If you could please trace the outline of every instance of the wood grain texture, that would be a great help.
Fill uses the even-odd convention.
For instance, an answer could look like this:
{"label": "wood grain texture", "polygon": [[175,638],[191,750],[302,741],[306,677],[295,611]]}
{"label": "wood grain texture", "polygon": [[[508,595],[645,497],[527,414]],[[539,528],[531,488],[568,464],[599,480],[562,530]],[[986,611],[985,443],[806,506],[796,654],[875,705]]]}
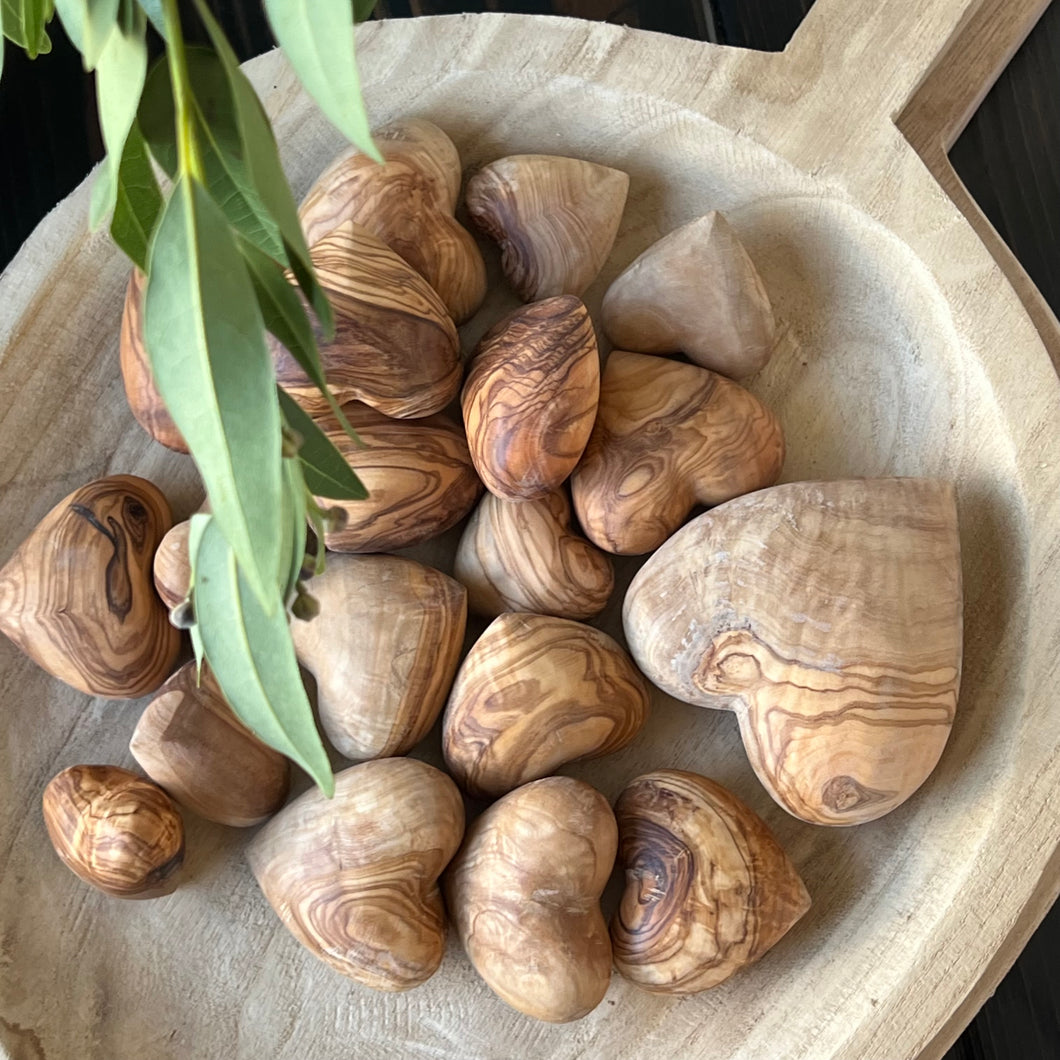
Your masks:
{"label": "wood grain texture", "polygon": [[695,519],[658,549],[630,584],[623,607],[625,632],[638,665],[658,686],[689,703],[736,710],[750,763],[773,797],[791,813],[814,824],[845,825],[871,821],[894,809],[919,788],[939,760],[954,721],[961,670],[963,621],[960,545],[953,485],[936,480],[890,479],[787,484],[739,498]]}
{"label": "wood grain texture", "polygon": [[127,770],[107,765],[70,766],[51,780],[43,792],[43,818],[54,849],[66,866],[84,881],[111,897],[138,899],[157,898],[175,890],[184,857],[184,831],[181,816],[162,788]]}
{"label": "wood grain texture", "polygon": [[600,272],[614,244],[629,187],[629,176],[624,172],[580,159],[542,155],[517,155],[496,160],[475,173],[469,181],[465,199],[473,223],[500,245],[504,275],[516,292],[527,303],[565,294],[581,296]]}
{"label": "wood grain texture", "polygon": [[152,574],[155,590],[165,606],[171,610],[183,601],[188,595],[191,584],[191,565],[188,551],[190,528],[190,518],[172,526],[161,539],[155,552],[152,564]]}
{"label": "wood grain texture", "polygon": [[306,792],[277,815],[258,833],[248,850],[247,858],[261,889],[283,923],[305,947],[337,971],[379,991],[405,991],[423,983],[436,971],[444,953],[447,924],[437,879],[459,847],[464,831],[464,809],[458,790],[444,773],[421,761],[391,757],[351,767],[335,775],[335,797],[326,799],[317,788]]}
{"label": "wood grain texture", "polygon": [[697,503],[712,505],[772,484],[779,478],[785,451],[783,432],[775,415],[749,391],[722,376],[697,366],[616,350],[608,357],[602,381],[598,416],[583,457],[571,479],[573,505],[588,538],[606,551],[627,555],[642,554],[657,548],[683,523]]}
{"label": "wood grain texture", "polygon": [[494,799],[523,784],[551,774],[570,761],[613,753],[632,741],[649,717],[649,687],[624,650],[609,636],[589,626],[552,616],[507,612],[494,620],[467,654],[455,678],[444,714],[442,739],[446,765],[459,784],[472,795]]}
{"label": "wood grain texture", "polygon": [[185,664],[164,684],[139,717],[128,750],[148,776],[184,806],[208,820],[235,827],[248,827],[262,822],[284,805],[290,780],[289,760],[257,739],[232,712],[208,666],[200,674],[194,661]]}
{"label": "wood grain texture", "polygon": [[466,592],[461,584],[439,571],[410,559],[386,555],[354,556],[331,555],[325,572],[310,581],[310,591],[320,604],[320,612],[312,621],[292,623],[292,636],[299,662],[316,677],[319,721],[330,742],[349,759],[366,759],[406,753],[424,738],[443,709],[458,665],[466,625]]}
{"label": "wood grain texture", "polygon": [[324,534],[327,549],[342,552],[384,552],[412,546],[432,539],[455,525],[469,513],[484,490],[474,468],[462,426],[446,416],[435,415],[410,422],[387,417],[360,403],[349,403],[342,409],[362,444],[355,444],[332,416],[320,421],[321,428],[354,469],[370,495],[364,500],[346,502],[320,498],[323,505],[340,507],[346,514],[345,524]]}
{"label": "wood grain texture", "polygon": [[[1060,521],[1060,387],[1035,326],[1002,270],[892,122],[937,58],[975,21],[965,0],[913,0],[899,7],[848,0],[817,0],[805,26],[810,44],[773,57],[576,21],[496,15],[370,23],[358,29],[358,57],[373,125],[417,114],[445,128],[471,169],[507,154],[562,151],[631,173],[631,194],[610,261],[584,298],[594,314],[610,280],[656,239],[712,208],[730,216],[769,291],[778,323],[778,350],[751,387],[784,424],[787,481],[916,474],[958,484],[967,645],[959,707],[944,755],[919,794],[894,813],[859,829],[824,829],[795,820],[772,801],[745,761],[735,717],[654,695],[652,721],[625,751],[564,768],[613,799],[631,777],[666,765],[716,777],[767,821],[815,897],[815,905],[750,974],[684,1001],[650,994],[615,975],[604,1003],[573,1027],[530,1022],[492,995],[453,942],[438,975],[408,995],[379,995],[338,978],[274,923],[240,854],[246,838],[193,818],[187,822],[197,884],[177,891],[157,914],[91,893],[51,855],[37,805],[44,780],[73,761],[124,761],[135,716],[60,687],[0,638],[0,681],[7,722],[0,748],[0,1043],[12,1024],[35,1034],[50,1059],[175,1060],[202,1052],[245,1060],[342,1060],[354,1049],[384,1060],[415,1056],[572,1060],[588,1050],[627,1060],[660,1050],[710,1060],[897,1060],[953,1037],[1013,958],[1060,884],[1060,719],[1051,707],[1060,675],[1057,538]],[[159,481],[184,515],[201,496],[189,461],[151,443],[126,409],[116,351],[128,262],[85,224],[91,190],[87,184],[49,216],[0,281],[0,394],[19,397],[0,404],[0,551],[6,559],[57,498],[90,478],[124,470]],[[277,53],[249,68],[275,125],[284,164],[299,196],[343,145]],[[494,292],[465,337],[467,347],[513,304],[493,269]],[[1010,3],[991,31],[1016,40],[1031,24],[1021,3]],[[998,67],[971,50],[959,77],[983,83]],[[455,533],[414,553],[448,570]],[[620,639],[614,604],[596,622]],[[638,562],[616,562],[617,584],[626,585]]]}
{"label": "wood grain texture", "polygon": [[720,212],[713,211],[673,231],[647,249],[610,284],[601,308],[602,327],[617,349],[660,354],[684,353],[694,363],[736,380],[762,369],[774,350],[775,323],[767,292],[758,273],[732,226]]}
{"label": "wood grain texture", "polygon": [[349,220],[361,225],[404,259],[437,293],[457,324],[471,318],[486,295],[486,272],[483,258],[472,236],[454,217],[461,180],[461,162],[454,144],[437,125],[418,119],[407,119],[373,131],[373,138],[384,159],[383,166],[351,147],[340,153],[320,175],[298,210],[309,244],[315,243]]}
{"label": "wood grain texture", "polygon": [[686,995],[715,987],[746,966],[760,959],[810,908],[810,897],[796,870],[763,821],[733,794],[708,778],[687,771],[661,770],[635,778],[622,792],[614,807],[619,831],[619,861],[625,875],[625,889],[610,928],[616,967],[620,973],[650,991]]}
{"label": "wood grain texture", "polygon": [[478,344],[460,398],[473,465],[489,492],[507,500],[538,499],[561,485],[575,467],[589,438],[597,410],[600,388],[599,359],[593,323],[584,304],[574,295],[552,297],[514,311],[491,329]]}
{"label": "wood grain texture", "polygon": [[603,998],[611,976],[611,948],[599,901],[615,860],[617,841],[615,819],[605,797],[583,782],[567,777],[549,777],[518,788],[497,802],[471,825],[464,843],[445,877],[446,898],[455,929],[476,971],[503,1000],[527,1016],[551,1022],[566,1022],[586,1016]]}
{"label": "wood grain texture", "polygon": [[68,495],[49,512],[0,571],[0,630],[45,671],[88,694],[132,699],[158,688],[173,669],[181,641],[155,591],[151,574],[154,551],[173,521],[167,500],[151,482],[133,476],[117,475],[91,482]]}
{"label": "wood grain texture", "polygon": [[165,406],[154,380],[143,338],[143,323],[142,306],[145,278],[142,272],[134,268],[130,274],[123,311],[120,336],[120,359],[122,376],[130,409],[139,423],[152,438],[174,451],[188,453],[187,445]]}
{"label": "wood grain texture", "polygon": [[454,561],[454,575],[468,590],[469,609],[490,618],[506,611],[526,611],[583,621],[601,613],[610,598],[615,581],[611,559],[573,529],[570,502],[563,487],[533,501],[505,501],[487,492],[476,508],[462,534]]}
{"label": "wood grain texture", "polygon": [[[426,281],[382,241],[354,222],[345,222],[311,247],[311,255],[322,286],[334,310],[336,332],[333,340],[319,345],[326,378],[339,402],[361,400],[389,417],[413,418],[439,412],[456,396],[462,373],[456,329],[443,303]],[[327,403],[289,352],[270,335],[278,381],[312,413],[327,413]]]}

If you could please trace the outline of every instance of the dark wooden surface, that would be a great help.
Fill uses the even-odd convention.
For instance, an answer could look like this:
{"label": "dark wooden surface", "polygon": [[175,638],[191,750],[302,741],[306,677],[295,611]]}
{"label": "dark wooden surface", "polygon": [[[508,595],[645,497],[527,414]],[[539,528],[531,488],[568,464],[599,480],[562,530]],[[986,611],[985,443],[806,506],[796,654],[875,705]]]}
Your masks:
{"label": "dark wooden surface", "polygon": [[[1042,291],[1056,313],[1060,313],[1060,0],[1055,0],[954,147],[952,158],[960,176]],[[0,95],[0,267],[6,264],[42,216],[76,185],[102,153],[90,82],[60,30],[55,29],[55,52],[32,65],[8,45]],[[782,50],[813,0],[548,0],[478,0],[381,0],[378,13],[394,17],[464,11],[505,10],[598,18],[642,28],[768,50]],[[1049,915],[1005,980],[949,1054],[946,1060],[1060,1060],[1060,904]],[[244,59],[271,46],[271,39],[254,0],[213,3]]]}

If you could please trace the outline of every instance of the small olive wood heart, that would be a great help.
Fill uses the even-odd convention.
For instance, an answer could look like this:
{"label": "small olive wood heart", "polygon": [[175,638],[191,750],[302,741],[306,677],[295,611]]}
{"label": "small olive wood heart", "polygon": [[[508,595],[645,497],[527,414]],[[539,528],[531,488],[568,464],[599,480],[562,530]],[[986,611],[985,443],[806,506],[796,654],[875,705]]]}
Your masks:
{"label": "small olive wood heart", "polygon": [[447,925],[437,878],[456,852],[464,833],[464,807],[459,791],[448,776],[428,764],[409,758],[391,758],[355,765],[335,775],[335,795],[330,799],[314,788],[299,797],[264,826],[248,848],[248,861],[263,893],[286,927],[309,951],[341,973],[377,990],[402,991],[420,985],[436,971],[444,955]]}
{"label": "small olive wood heart", "polygon": [[[310,249],[319,280],[334,310],[336,330],[333,340],[320,345],[324,373],[338,401],[361,400],[389,416],[412,418],[439,412],[457,395],[462,372],[456,328],[443,302],[422,276],[377,237],[350,220],[333,230]],[[269,337],[279,383],[311,413],[326,413],[329,405],[292,355],[273,336]]]}
{"label": "small olive wood heart", "polygon": [[373,139],[384,159],[383,165],[352,147],[338,155],[315,181],[298,212],[309,243],[314,244],[343,223],[351,220],[365,227],[414,268],[438,294],[457,324],[473,316],[486,295],[486,274],[484,260],[472,235],[453,218],[461,182],[461,162],[455,145],[441,129],[426,120],[409,118],[373,131]]}
{"label": "small olive wood heart", "polygon": [[290,627],[298,659],[316,678],[319,721],[332,744],[349,759],[365,759],[406,753],[426,735],[444,706],[458,664],[466,625],[466,592],[463,586],[439,571],[407,558],[383,555],[353,556],[331,555],[325,571],[310,582],[310,590],[319,602],[320,613],[310,621],[294,621]]}
{"label": "small olive wood heart", "polygon": [[586,535],[598,546],[616,554],[639,554],[653,551],[683,523],[697,503],[713,505],[774,483],[780,474],[786,448],[778,419],[754,395],[730,380],[698,366],[629,352],[615,351],[608,357],[601,385],[599,410],[591,437],[571,481],[574,507]]}
{"label": "small olive wood heart", "polygon": [[288,791],[290,771],[288,759],[256,738],[233,713],[208,667],[204,666],[200,675],[195,662],[188,662],[169,678],[141,715],[130,742],[130,752],[148,776],[182,804],[210,821],[241,828],[262,822],[282,806]]}
{"label": "small olive wood heart", "polygon": [[587,309],[577,297],[567,295],[550,298],[517,309],[489,330],[477,346],[460,398],[471,455],[479,475],[489,491],[508,500],[534,499],[545,495],[566,480],[581,457],[592,430],[600,393],[599,356],[594,329]]}
{"label": "small olive wood heart", "polygon": [[0,630],[47,672],[86,693],[113,698],[135,698],[157,689],[173,670],[180,646],[180,633],[169,623],[167,612],[153,586],[152,565],[156,548],[173,521],[167,498],[150,482],[134,476],[116,475],[94,481],[69,494],[45,516],[0,572]]}
{"label": "small olive wood heart", "polygon": [[650,694],[648,685],[625,651],[608,635],[592,627],[553,616],[508,612],[494,620],[467,654],[453,684],[443,722],[443,750],[450,773],[472,795],[494,798],[530,781],[549,775],[571,760],[607,755],[627,745],[637,735],[649,714]]}
{"label": "small olive wood heart", "polygon": [[440,414],[413,421],[391,419],[359,402],[345,404],[343,411],[362,444],[355,443],[331,416],[318,423],[353,468],[368,491],[367,499],[343,502],[321,498],[323,504],[341,507],[346,513],[346,524],[325,533],[327,548],[343,552],[383,552],[408,547],[434,538],[463,519],[484,489],[474,469],[462,425]]}
{"label": "small olive wood heart", "polygon": [[653,992],[686,995],[714,987],[764,955],[810,907],[809,896],[799,874],[762,819],[720,784],[694,773],[665,769],[637,777],[622,791],[614,807],[619,831],[619,861],[625,874],[625,891],[610,928],[616,968],[623,976]]}
{"label": "small olive wood heart", "polygon": [[611,558],[573,530],[570,505],[565,488],[560,488],[537,500],[505,501],[487,492],[472,515],[459,542],[455,560],[454,576],[467,587],[470,610],[492,617],[506,611],[527,611],[576,620],[588,620],[604,609],[613,591],[614,576]]}

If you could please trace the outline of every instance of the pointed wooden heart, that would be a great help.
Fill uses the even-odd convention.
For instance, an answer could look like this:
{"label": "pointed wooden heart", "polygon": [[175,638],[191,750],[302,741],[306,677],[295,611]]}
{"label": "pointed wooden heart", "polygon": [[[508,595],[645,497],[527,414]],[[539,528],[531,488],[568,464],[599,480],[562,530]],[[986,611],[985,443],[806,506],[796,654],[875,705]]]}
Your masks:
{"label": "pointed wooden heart", "polygon": [[467,208],[475,224],[500,244],[505,276],[522,299],[528,302],[563,294],[581,295],[590,286],[608,257],[620,224],[629,185],[629,177],[619,170],[578,159],[540,155],[516,155],[497,160],[476,173],[467,184]]}
{"label": "pointed wooden heart", "polygon": [[644,673],[663,690],[686,702],[736,711],[749,761],[772,796],[791,813],[813,823],[846,826],[876,819],[905,801],[933,771],[948,737],[956,708],[962,654],[962,578],[954,487],[938,480],[885,479],[786,484],[736,499],[690,522],[653,555],[630,584],[622,614],[629,646]]}
{"label": "pointed wooden heart", "polygon": [[775,323],[767,292],[754,265],[733,228],[721,213],[713,211],[675,230],[648,248],[610,285],[602,305],[602,327],[617,348],[645,353],[684,353],[695,363],[732,378],[743,378],[764,366],[773,351]]}
{"label": "pointed wooden heart", "polygon": [[47,672],[88,694],[118,698],[135,698],[157,689],[173,669],[180,643],[179,632],[173,627],[153,585],[152,564],[156,548],[173,521],[167,500],[151,482],[134,476],[118,475],[94,481],[70,494],[47,514],[0,572],[0,630]]}
{"label": "pointed wooden heart", "polygon": [[587,537],[600,547],[615,554],[643,554],[657,547],[687,519],[695,504],[716,504],[776,482],[784,459],[784,438],[777,418],[749,391],[720,375],[694,365],[623,351],[611,352],[602,378],[598,415],[582,459],[571,478],[573,505]]}

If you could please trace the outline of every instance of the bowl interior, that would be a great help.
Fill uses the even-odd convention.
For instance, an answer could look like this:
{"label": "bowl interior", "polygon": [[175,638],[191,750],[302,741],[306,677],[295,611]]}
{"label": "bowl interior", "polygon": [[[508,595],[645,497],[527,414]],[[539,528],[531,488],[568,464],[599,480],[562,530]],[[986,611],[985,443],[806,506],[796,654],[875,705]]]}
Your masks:
{"label": "bowl interior", "polygon": [[[410,1056],[542,1057],[643,1055],[653,1040],[690,1057],[780,1056],[776,1042],[817,1042],[822,1057],[896,987],[911,938],[929,945],[936,922],[960,895],[992,816],[989,780],[1011,769],[1019,734],[1018,656],[1025,626],[1026,502],[1018,487],[1007,431],[984,375],[968,354],[932,276],[910,250],[844,197],[842,189],[794,170],[764,147],[695,113],[576,81],[455,69],[406,75],[397,83],[373,72],[369,53],[365,85],[375,121],[415,114],[435,121],[452,136],[468,169],[518,151],[572,155],[622,168],[632,176],[628,205],[611,259],[585,299],[594,315],[610,280],[656,238],[711,208],[726,212],[760,270],[777,313],[781,343],[770,365],[748,384],[781,418],[789,445],[784,480],[890,475],[938,475],[957,482],[966,593],[964,680],[953,734],[936,772],[907,804],[876,823],[837,831],[793,820],[767,797],[745,760],[734,716],[681,704],[657,693],[652,720],[631,746],[614,756],[568,768],[613,799],[629,779],[651,768],[674,767],[702,772],[729,787],[765,818],[800,870],[815,903],[810,912],[763,961],[706,994],[683,1002],[645,994],[616,976],[603,1004],[585,1020],[565,1028],[534,1023],[508,1008],[481,983],[453,939],[441,970],[426,985],[407,995],[379,995],[341,978],[306,953],[278,923],[243,862],[246,835],[189,817],[186,883],[157,903],[121,903],[91,892],[62,867],[49,848],[38,805],[49,776],[78,761],[133,765],[127,749],[139,705],[87,699],[57,684],[0,642],[3,701],[0,853],[0,1042],[10,1054],[59,1057],[267,1056],[271,1057]],[[198,502],[191,462],[148,442],[127,411],[118,374],[117,339],[126,267],[104,238],[80,241],[6,357],[7,367],[43,362],[0,426],[0,442],[15,461],[0,513],[0,563],[63,494],[94,476],[123,470],[153,478],[169,493],[180,518]],[[268,96],[295,191],[301,194],[341,145],[338,135],[288,82]],[[516,300],[500,279],[495,250],[485,247],[494,287],[483,311],[462,330],[465,349]],[[598,624],[621,640],[620,598],[640,561],[622,560],[613,604]],[[450,569],[456,532],[409,554]],[[437,731],[416,754],[439,761]],[[67,208],[87,209],[84,188]]]}

